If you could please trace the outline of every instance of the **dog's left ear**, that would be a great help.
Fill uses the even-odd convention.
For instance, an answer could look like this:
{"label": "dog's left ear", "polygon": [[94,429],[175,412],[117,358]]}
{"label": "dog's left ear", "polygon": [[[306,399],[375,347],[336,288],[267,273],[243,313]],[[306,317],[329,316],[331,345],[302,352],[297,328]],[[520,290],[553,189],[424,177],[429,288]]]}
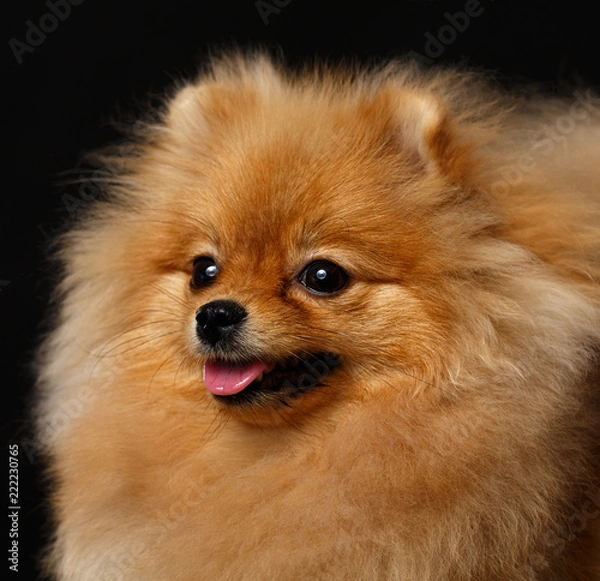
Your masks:
{"label": "dog's left ear", "polygon": [[411,90],[391,88],[382,95],[392,117],[391,128],[388,124],[387,131],[393,131],[393,139],[403,154],[419,162],[426,172],[441,172],[452,181],[459,183],[463,182],[471,172],[474,164],[471,153],[471,146],[463,139],[452,123],[448,108],[441,98],[430,93]]}

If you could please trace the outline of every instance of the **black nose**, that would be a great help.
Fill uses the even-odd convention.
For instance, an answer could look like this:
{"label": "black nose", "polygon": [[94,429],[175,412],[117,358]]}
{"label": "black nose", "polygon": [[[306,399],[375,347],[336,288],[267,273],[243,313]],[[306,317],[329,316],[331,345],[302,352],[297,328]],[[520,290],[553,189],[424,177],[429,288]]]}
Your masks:
{"label": "black nose", "polygon": [[239,330],[241,324],[247,316],[246,310],[236,302],[228,300],[216,300],[203,305],[196,313],[196,320],[197,324],[196,328],[199,338],[212,346],[219,344],[225,344],[233,338]]}

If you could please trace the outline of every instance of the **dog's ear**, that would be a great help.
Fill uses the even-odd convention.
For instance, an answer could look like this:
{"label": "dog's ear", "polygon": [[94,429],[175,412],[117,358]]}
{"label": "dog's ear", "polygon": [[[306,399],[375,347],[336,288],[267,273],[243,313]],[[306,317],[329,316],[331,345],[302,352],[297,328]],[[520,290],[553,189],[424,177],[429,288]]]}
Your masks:
{"label": "dog's ear", "polygon": [[208,145],[218,137],[220,132],[232,118],[233,114],[244,108],[249,107],[254,98],[252,91],[247,91],[242,99],[239,91],[235,91],[230,86],[213,82],[201,82],[201,83],[189,85],[180,90],[169,104],[165,122],[166,129],[180,142],[184,141],[186,146],[199,146]]}
{"label": "dog's ear", "polygon": [[[282,79],[280,73],[268,57],[259,53],[248,57],[239,54],[225,55],[213,62],[209,71],[201,76],[196,81],[181,88],[168,103],[165,126],[178,136],[190,139],[195,143],[210,140],[211,136],[217,136],[222,128],[228,127],[230,122],[235,118],[237,124],[242,117],[241,113],[254,107],[268,94],[281,88]],[[243,130],[243,127],[236,126],[236,130]]]}
{"label": "dog's ear", "polygon": [[209,134],[209,128],[207,120],[207,115],[205,110],[208,97],[208,92],[206,87],[194,85],[188,85],[178,90],[173,99],[169,102],[165,122],[166,129],[179,136],[185,136],[189,139],[194,139],[202,140],[207,138]]}
{"label": "dog's ear", "polygon": [[382,91],[377,98],[383,101],[378,107],[387,107],[389,121],[385,129],[387,139],[400,149],[402,155],[419,163],[426,172],[440,172],[455,182],[463,182],[473,167],[470,145],[461,138],[458,130],[453,127],[448,108],[441,98],[428,92],[391,86]]}

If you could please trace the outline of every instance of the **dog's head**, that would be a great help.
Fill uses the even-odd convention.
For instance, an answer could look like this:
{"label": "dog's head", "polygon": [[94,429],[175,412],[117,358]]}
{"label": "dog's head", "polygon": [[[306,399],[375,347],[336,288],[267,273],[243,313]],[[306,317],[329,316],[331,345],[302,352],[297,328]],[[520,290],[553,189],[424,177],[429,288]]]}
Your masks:
{"label": "dog's head", "polygon": [[[364,397],[366,390],[385,385],[399,391],[420,389],[440,373],[443,354],[449,352],[453,316],[446,281],[449,272],[457,272],[475,233],[488,228],[493,221],[483,209],[482,201],[466,187],[468,148],[454,139],[445,108],[433,95],[384,83],[376,90],[350,86],[344,79],[314,77],[310,82],[283,78],[268,62],[227,63],[210,78],[184,88],[172,99],[162,128],[149,137],[133,169],[139,224],[128,223],[137,248],[145,247],[145,275],[157,283],[147,290],[157,312],[176,313],[184,328],[166,335],[184,356],[198,388],[206,388],[213,398],[236,415],[308,408],[337,401]],[[472,221],[463,219],[466,213],[478,216]]]}

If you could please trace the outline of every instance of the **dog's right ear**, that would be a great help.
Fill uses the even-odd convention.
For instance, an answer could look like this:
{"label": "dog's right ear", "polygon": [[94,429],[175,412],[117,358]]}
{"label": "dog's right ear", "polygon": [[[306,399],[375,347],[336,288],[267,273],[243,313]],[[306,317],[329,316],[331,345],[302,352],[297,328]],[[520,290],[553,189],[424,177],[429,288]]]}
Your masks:
{"label": "dog's right ear", "polygon": [[183,135],[190,139],[205,140],[209,134],[209,126],[207,120],[207,114],[206,110],[209,98],[208,91],[206,86],[188,85],[178,91],[173,99],[169,102],[165,122],[166,129],[178,137]]}
{"label": "dog's right ear", "polygon": [[174,133],[179,139],[184,138],[194,144],[206,143],[218,135],[221,130],[230,127],[232,120],[236,118],[236,131],[243,130],[237,123],[245,116],[240,114],[253,108],[273,91],[278,91],[282,85],[281,73],[267,56],[259,54],[247,56],[236,54],[223,56],[212,63],[208,72],[179,90],[168,104],[165,122],[166,128]]}

